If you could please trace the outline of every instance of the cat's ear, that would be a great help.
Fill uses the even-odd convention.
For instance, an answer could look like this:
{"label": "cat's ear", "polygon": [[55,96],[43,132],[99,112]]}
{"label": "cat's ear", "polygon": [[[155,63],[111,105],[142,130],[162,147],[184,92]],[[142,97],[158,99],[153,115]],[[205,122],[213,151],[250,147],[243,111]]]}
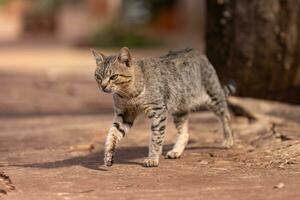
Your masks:
{"label": "cat's ear", "polygon": [[127,67],[130,67],[131,61],[131,55],[129,49],[127,47],[123,47],[123,49],[122,47],[119,53],[119,57],[118,55],[119,62],[126,64]]}
{"label": "cat's ear", "polygon": [[97,52],[97,50],[93,49],[91,49],[91,51],[95,59],[97,64],[104,61],[105,57],[106,56],[101,53]]}

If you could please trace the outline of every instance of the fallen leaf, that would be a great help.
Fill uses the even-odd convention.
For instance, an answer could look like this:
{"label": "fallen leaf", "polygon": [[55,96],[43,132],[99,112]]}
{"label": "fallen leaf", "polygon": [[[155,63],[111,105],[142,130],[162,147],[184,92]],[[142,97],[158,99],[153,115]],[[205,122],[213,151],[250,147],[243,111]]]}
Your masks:
{"label": "fallen leaf", "polygon": [[93,144],[78,144],[80,145],[71,146],[70,149],[72,151],[84,151],[88,150],[90,151],[94,149],[95,148]]}

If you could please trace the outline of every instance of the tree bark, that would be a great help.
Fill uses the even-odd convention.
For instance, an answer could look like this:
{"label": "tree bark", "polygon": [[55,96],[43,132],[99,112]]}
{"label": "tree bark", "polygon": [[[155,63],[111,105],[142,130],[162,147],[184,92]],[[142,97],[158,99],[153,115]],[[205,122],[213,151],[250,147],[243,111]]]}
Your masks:
{"label": "tree bark", "polygon": [[296,103],[300,103],[300,0],[207,0],[207,7],[206,52],[209,58],[215,67],[220,77],[223,82],[232,79],[237,83],[238,95],[281,100]]}

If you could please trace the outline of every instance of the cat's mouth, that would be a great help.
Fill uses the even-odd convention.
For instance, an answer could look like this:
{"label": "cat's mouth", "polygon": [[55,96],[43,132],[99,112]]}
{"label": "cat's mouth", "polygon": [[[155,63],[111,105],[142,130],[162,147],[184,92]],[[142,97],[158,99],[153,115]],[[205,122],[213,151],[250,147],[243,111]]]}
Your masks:
{"label": "cat's mouth", "polygon": [[108,88],[102,88],[102,91],[106,93],[112,93],[112,90]]}
{"label": "cat's mouth", "polygon": [[112,93],[112,90],[110,88],[100,87],[99,86],[99,90],[102,92],[108,93]]}

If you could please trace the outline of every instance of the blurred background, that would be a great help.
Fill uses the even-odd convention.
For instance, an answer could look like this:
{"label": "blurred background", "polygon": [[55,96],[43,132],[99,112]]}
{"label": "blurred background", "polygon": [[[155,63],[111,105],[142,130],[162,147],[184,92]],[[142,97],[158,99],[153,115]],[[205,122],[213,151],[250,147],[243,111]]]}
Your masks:
{"label": "blurred background", "polygon": [[[7,193],[10,199],[60,199],[177,199],[200,199],[202,195],[207,199],[252,199],[299,199],[300,163],[300,69],[300,0],[0,0],[0,197]],[[117,149],[116,165],[109,169],[103,167],[104,145],[105,137],[112,123],[113,113],[112,96],[99,91],[94,76],[96,64],[89,48],[95,48],[107,55],[117,53],[122,46],[128,46],[134,58],[165,55],[168,51],[192,47],[207,55],[214,66],[222,83],[236,82],[237,97],[228,98],[235,114],[232,121],[235,141],[234,149],[225,150],[218,145],[222,142],[222,126],[211,112],[200,112],[191,114],[189,126],[189,144],[181,160],[161,160],[160,168],[145,170],[141,168],[142,160],[148,155],[149,126],[148,119],[140,118],[136,120],[133,128]],[[163,156],[172,148],[176,132],[175,126],[168,120]]]}
{"label": "blurred background", "polygon": [[227,0],[77,0],[0,0],[0,114],[5,116],[10,115],[47,114],[111,112],[111,95],[99,93],[93,79],[94,75],[95,64],[89,48],[97,48],[105,54],[116,53],[121,47],[126,46],[130,48],[134,57],[157,56],[164,54],[170,49],[174,50],[189,47],[193,47],[206,54],[214,65],[223,84],[233,80],[237,86],[239,96],[251,97],[276,100],[296,104],[300,104],[300,1],[284,0],[247,1]]}

